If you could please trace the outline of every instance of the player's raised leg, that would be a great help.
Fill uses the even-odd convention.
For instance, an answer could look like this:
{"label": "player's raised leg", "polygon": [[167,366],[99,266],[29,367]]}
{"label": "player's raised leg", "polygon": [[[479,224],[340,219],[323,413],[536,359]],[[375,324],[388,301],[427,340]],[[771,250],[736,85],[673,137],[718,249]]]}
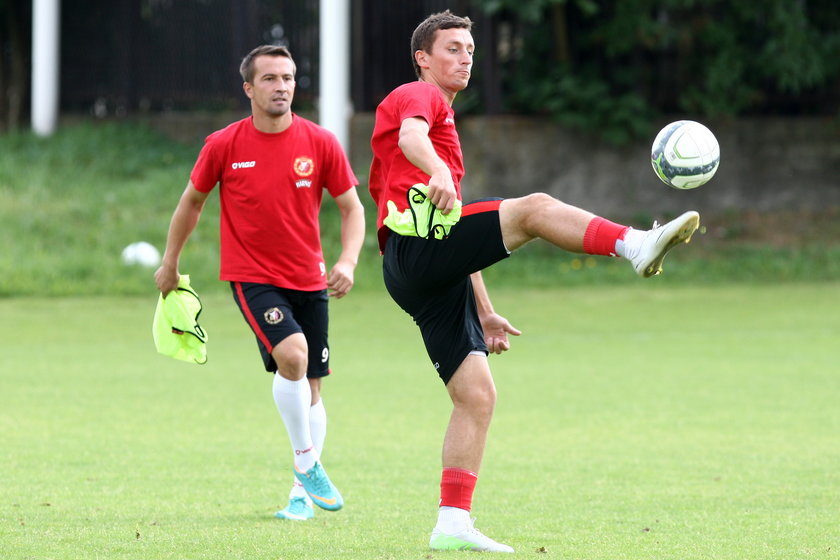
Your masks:
{"label": "player's raised leg", "polygon": [[535,193],[523,197],[504,200],[499,207],[500,221],[505,245],[511,252],[535,238],[541,238],[567,251],[628,258],[638,275],[649,277],[662,272],[662,262],[669,251],[680,244],[689,242],[692,235],[699,226],[699,214],[692,210],[661,226],[655,224],[651,230],[638,230],[606,220],[587,211],[567,204],[543,193]]}

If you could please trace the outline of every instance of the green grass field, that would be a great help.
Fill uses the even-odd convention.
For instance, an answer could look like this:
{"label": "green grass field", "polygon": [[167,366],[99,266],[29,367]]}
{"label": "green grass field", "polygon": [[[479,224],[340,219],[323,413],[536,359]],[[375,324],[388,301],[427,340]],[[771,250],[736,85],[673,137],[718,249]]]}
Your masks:
{"label": "green grass field", "polygon": [[[215,280],[193,277],[195,288],[208,287],[202,323],[209,332],[209,363],[199,367],[156,355],[149,330],[156,297],[0,298],[0,450],[0,557],[14,559],[438,559],[469,553],[432,553],[426,548],[438,497],[440,443],[449,412],[448,398],[427,361],[412,323],[378,287],[356,292],[332,305],[332,377],[324,385],[330,424],[324,460],[347,503],[340,513],[318,512],[313,521],[301,524],[273,519],[273,512],[284,505],[291,479],[289,446],[252,338],[229,297],[208,289]],[[474,506],[480,530],[515,547],[519,556],[564,559],[827,559],[840,557],[840,386],[837,344],[840,322],[835,311],[840,289],[836,283],[674,288],[655,279],[630,286],[519,291],[490,288],[497,309],[525,332],[506,355],[490,357],[500,395]]]}

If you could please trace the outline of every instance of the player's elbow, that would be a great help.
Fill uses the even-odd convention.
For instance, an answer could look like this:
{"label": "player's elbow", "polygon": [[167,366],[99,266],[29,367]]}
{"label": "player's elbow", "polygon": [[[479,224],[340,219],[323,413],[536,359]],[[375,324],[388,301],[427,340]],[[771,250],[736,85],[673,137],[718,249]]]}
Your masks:
{"label": "player's elbow", "polygon": [[400,130],[398,141],[398,146],[403,153],[407,154],[412,152],[417,144],[421,140],[422,136],[417,130],[409,128],[409,129],[404,128]]}

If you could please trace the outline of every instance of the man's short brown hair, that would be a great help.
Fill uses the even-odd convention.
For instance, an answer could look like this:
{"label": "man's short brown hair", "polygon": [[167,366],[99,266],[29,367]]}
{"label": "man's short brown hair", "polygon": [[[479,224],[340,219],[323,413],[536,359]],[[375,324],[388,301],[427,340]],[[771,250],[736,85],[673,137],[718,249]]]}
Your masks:
{"label": "man's short brown hair", "polygon": [[448,9],[447,11],[432,14],[417,26],[412,35],[411,42],[411,54],[413,67],[418,78],[421,78],[421,69],[415,58],[415,54],[419,49],[430,54],[435,38],[435,34],[438,30],[454,28],[461,28],[470,31],[473,23],[468,17],[463,17],[452,14]]}
{"label": "man's short brown hair", "polygon": [[245,56],[240,65],[240,73],[244,81],[249,83],[253,83],[255,71],[255,66],[254,61],[259,56],[282,56],[288,58],[292,63],[296,71],[296,66],[289,49],[283,46],[267,45],[262,45],[255,48]]}

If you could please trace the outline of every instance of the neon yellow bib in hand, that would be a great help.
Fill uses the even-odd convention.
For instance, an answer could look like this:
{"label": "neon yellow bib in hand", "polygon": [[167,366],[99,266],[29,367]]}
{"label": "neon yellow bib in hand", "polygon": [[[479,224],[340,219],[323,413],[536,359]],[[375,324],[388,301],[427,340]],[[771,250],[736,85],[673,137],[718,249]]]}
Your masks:
{"label": "neon yellow bib in hand", "polygon": [[444,215],[434,205],[428,197],[429,186],[421,184],[417,184],[409,188],[407,193],[408,207],[404,212],[398,212],[396,204],[392,201],[387,201],[388,214],[384,221],[387,227],[399,235],[427,238],[443,239],[448,236],[451,228],[460,220],[462,208],[461,200],[456,200],[453,208],[448,214]]}

